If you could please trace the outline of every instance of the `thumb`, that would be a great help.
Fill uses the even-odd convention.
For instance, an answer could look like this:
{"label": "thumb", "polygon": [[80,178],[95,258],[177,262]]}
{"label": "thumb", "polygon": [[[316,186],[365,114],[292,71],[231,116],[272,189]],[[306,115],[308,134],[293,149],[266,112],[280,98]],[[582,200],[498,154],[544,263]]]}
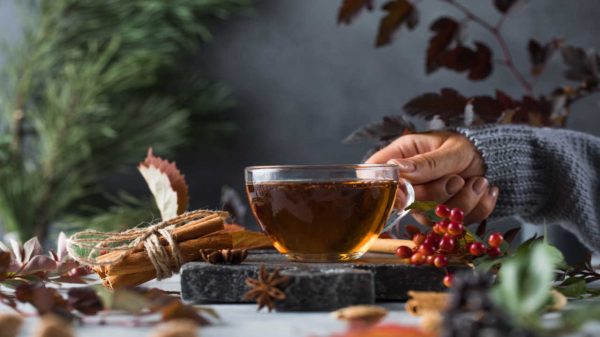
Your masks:
{"label": "thumb", "polygon": [[419,154],[409,158],[401,159],[391,159],[388,163],[397,165],[402,176],[414,184],[421,184],[429,182],[451,174],[457,174],[461,172],[464,165],[461,161],[461,156],[447,148],[442,147],[423,154]]}

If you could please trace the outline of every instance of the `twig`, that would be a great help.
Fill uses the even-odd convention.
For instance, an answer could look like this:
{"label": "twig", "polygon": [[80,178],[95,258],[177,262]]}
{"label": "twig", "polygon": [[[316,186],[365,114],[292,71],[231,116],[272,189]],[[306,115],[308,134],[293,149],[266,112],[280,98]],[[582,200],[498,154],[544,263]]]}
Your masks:
{"label": "twig", "polygon": [[[533,86],[525,78],[516,67],[506,41],[500,31],[498,26],[492,26],[492,25],[475,14],[467,8],[454,0],[438,0],[447,3],[453,6],[462,12],[470,20],[478,24],[492,35],[497,41],[503,53],[505,64],[513,75],[525,90],[527,94],[531,96],[533,93]],[[501,26],[503,19],[500,23]]]}

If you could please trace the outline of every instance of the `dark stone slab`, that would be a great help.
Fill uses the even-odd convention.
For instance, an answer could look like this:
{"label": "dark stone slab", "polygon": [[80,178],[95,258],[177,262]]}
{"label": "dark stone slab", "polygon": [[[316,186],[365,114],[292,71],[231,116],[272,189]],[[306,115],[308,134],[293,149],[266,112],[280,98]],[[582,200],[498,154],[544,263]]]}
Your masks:
{"label": "dark stone slab", "polygon": [[[222,265],[212,265],[195,261],[182,266],[181,276],[182,296],[184,300],[199,303],[213,302],[228,303],[243,302],[243,296],[247,289],[244,280],[249,277],[256,278],[261,264],[271,269],[276,268],[297,273],[306,272],[307,281],[317,284],[317,279],[322,279],[318,285],[312,285],[316,290],[323,284],[322,289],[334,287],[326,284],[330,281],[326,275],[318,272],[334,270],[364,270],[372,273],[375,289],[375,300],[406,300],[408,290],[434,291],[445,290],[442,281],[444,274],[442,270],[429,266],[414,266],[403,263],[393,255],[369,253],[359,260],[343,263],[304,263],[288,261],[283,255],[269,251],[262,251],[258,253],[252,253],[243,264],[234,266]],[[351,273],[347,274],[343,277],[360,278]],[[344,295],[352,298],[353,294],[348,290]]]}
{"label": "dark stone slab", "polygon": [[282,271],[281,274],[287,276],[291,279],[285,288],[286,300],[276,302],[276,311],[330,311],[352,305],[367,304],[373,304],[375,299],[374,290],[373,273],[362,270],[344,269],[318,270],[304,270],[295,269]]}

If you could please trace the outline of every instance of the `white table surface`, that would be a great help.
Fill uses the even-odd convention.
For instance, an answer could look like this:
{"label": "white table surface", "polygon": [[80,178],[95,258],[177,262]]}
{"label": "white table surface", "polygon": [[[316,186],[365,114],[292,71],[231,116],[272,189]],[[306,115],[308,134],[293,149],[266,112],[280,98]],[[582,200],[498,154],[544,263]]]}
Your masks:
{"label": "white table surface", "polygon": [[[334,333],[342,333],[346,328],[346,324],[330,317],[329,313],[282,313],[262,311],[256,313],[256,306],[252,304],[213,304],[208,306],[216,310],[223,320],[212,325],[200,328],[199,337],[212,337],[223,336],[240,337],[244,336],[251,337],[326,337]],[[98,316],[93,316],[86,318],[86,323],[75,328],[76,336],[85,337],[120,337],[151,336],[152,326],[135,326],[133,316],[124,316],[114,315],[106,319],[113,323],[106,325],[97,324]],[[413,325],[418,325],[419,319],[410,315],[404,311],[404,303],[396,302],[379,304],[387,308],[390,312],[383,322]],[[149,282],[143,286],[160,288],[167,290],[179,290],[179,276],[167,280]],[[26,318],[24,326],[19,336],[26,337],[32,336],[39,318],[34,315]],[[588,325],[584,331],[572,336],[600,336],[600,322]],[[12,312],[10,308],[0,305],[0,312]],[[23,307],[27,312],[32,312],[32,308]]]}

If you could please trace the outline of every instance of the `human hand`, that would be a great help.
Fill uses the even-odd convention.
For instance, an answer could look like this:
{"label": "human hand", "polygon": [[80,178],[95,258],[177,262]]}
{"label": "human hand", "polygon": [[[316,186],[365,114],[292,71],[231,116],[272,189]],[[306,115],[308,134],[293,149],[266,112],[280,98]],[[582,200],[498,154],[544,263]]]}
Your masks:
{"label": "human hand", "polygon": [[465,211],[465,224],[480,222],[489,216],[494,209],[498,196],[499,188],[489,186],[487,179],[483,177],[485,170],[483,159],[472,143],[464,136],[457,133],[445,131],[437,131],[426,133],[404,135],[369,158],[366,163],[392,163],[398,165],[402,177],[410,181],[414,185],[416,200],[430,200],[460,208]]}

